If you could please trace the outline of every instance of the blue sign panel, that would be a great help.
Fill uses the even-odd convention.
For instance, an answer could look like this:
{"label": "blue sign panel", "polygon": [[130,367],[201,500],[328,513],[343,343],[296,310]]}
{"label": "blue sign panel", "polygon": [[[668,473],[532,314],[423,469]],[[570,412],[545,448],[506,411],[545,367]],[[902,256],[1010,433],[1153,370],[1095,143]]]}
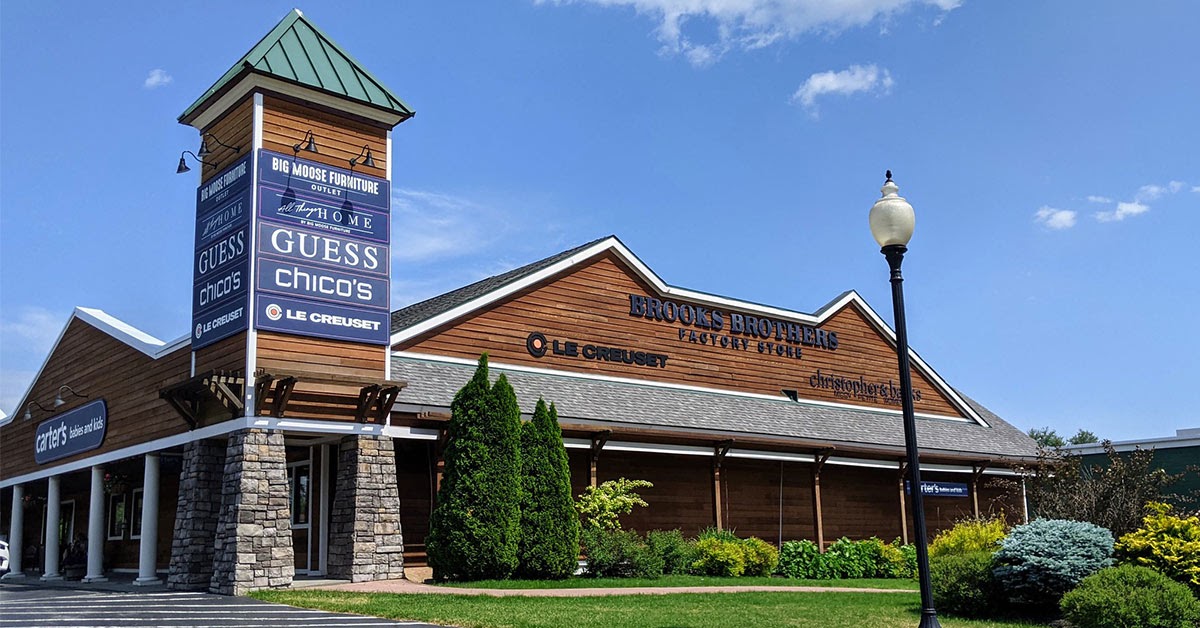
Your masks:
{"label": "blue sign panel", "polygon": [[335,303],[352,307],[367,307],[388,310],[388,280],[378,277],[364,277],[309,265],[263,258],[259,263],[259,291],[277,293]]}
{"label": "blue sign panel", "polygon": [[249,222],[252,198],[250,189],[245,189],[239,193],[226,197],[224,202],[212,208],[206,212],[197,214],[196,236],[195,241],[197,250],[209,243],[217,240],[239,226]]}
{"label": "blue sign panel", "polygon": [[389,325],[390,313],[385,310],[367,310],[266,294],[257,294],[256,328],[310,336],[382,345],[389,344]]}
{"label": "blue sign panel", "polygon": [[389,247],[381,244],[361,242],[328,234],[317,233],[289,226],[260,223],[258,251],[267,256],[330,267],[346,271],[355,271],[385,278],[389,277]]}
{"label": "blue sign panel", "polygon": [[[969,497],[969,489],[968,485],[964,483],[960,483],[929,481],[921,481],[922,495],[932,497]],[[911,484],[907,479],[905,482],[906,493],[911,495]]]}
{"label": "blue sign panel", "polygon": [[259,216],[264,219],[355,238],[387,244],[389,238],[389,215],[345,200],[316,198],[312,193],[262,186],[259,189]]}
{"label": "blue sign panel", "polygon": [[192,349],[196,350],[247,328],[248,315],[251,202],[252,198],[250,156],[248,155],[209,180],[197,189],[197,215],[193,272],[193,323]]}
{"label": "blue sign panel", "polygon": [[193,322],[192,349],[195,350],[245,330],[248,324],[248,304],[246,298],[231,301],[193,315]]}
{"label": "blue sign panel", "polygon": [[298,194],[337,203],[348,201],[356,207],[366,206],[384,212],[390,210],[390,184],[387,180],[286,155],[263,150],[260,153],[260,185],[271,187],[282,191],[291,190]]}
{"label": "blue sign panel", "polygon": [[41,423],[37,428],[35,438],[35,460],[39,465],[97,448],[103,443],[107,425],[107,412],[105,400],[100,399],[71,410]]}
{"label": "blue sign panel", "polygon": [[387,180],[265,150],[259,152],[257,194],[255,286],[255,326],[260,329],[358,342],[386,345],[389,339],[390,305],[389,249],[390,237],[390,185]]}

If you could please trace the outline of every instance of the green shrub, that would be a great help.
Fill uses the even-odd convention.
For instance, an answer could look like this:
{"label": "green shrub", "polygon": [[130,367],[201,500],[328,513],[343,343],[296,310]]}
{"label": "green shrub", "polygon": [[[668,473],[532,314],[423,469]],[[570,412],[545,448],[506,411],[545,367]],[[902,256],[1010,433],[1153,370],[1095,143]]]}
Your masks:
{"label": "green shrub", "polygon": [[877,577],[886,578],[914,578],[916,574],[916,559],[915,546],[901,544],[899,538],[890,543],[881,543],[879,550],[880,554],[879,558],[880,562],[877,567]]}
{"label": "green shrub", "polygon": [[1083,579],[1079,586],[1064,596],[1060,606],[1065,618],[1079,628],[1192,628],[1200,625],[1200,603],[1185,586],[1149,568],[1130,565],[1104,569]]}
{"label": "green shrub", "polygon": [[697,536],[697,540],[714,539],[725,541],[736,542],[741,540],[736,534],[734,530],[717,528],[713,526],[710,526],[701,531]]}
{"label": "green shrub", "polygon": [[877,548],[871,543],[853,541],[843,536],[828,547],[823,557],[829,577],[836,578],[864,578],[875,572],[878,557]]}
{"label": "green shrub", "polygon": [[1016,603],[1044,609],[1056,607],[1062,596],[1077,585],[1085,577],[1112,564],[1113,539],[1109,531],[1093,524],[1074,521],[1041,519],[1014,528],[1001,544],[1001,548],[995,555],[995,576],[1009,599]]}
{"label": "green shrub", "polygon": [[569,466],[557,417],[556,407],[552,403],[548,409],[543,399],[539,398],[532,419],[521,426],[521,500],[520,533],[518,545],[519,564],[517,572],[521,577],[533,579],[561,579],[570,576],[576,568],[579,545],[579,519],[575,511],[571,491]]}
{"label": "green shrub", "polygon": [[971,519],[961,521],[951,528],[938,534],[929,545],[929,558],[951,554],[961,555],[981,551],[993,553],[999,549],[1001,540],[1006,536],[1006,524],[1003,518]]}
{"label": "green shrub", "polygon": [[645,543],[635,531],[591,529],[584,531],[581,535],[584,550],[587,557],[587,568],[585,574],[590,577],[621,577],[654,578],[660,577],[663,572],[663,559]]}
{"label": "green shrub", "polygon": [[962,554],[956,553],[945,553],[930,559],[930,577],[937,610],[965,617],[989,617],[1000,607],[1000,592],[993,574],[993,554],[987,551],[976,551]]}
{"label": "green shrub", "polygon": [[777,567],[779,560],[779,551],[771,544],[756,537],[751,537],[742,541],[745,563],[744,576],[770,576]]}
{"label": "green shrub", "polygon": [[430,521],[430,532],[426,542],[429,562],[436,579],[504,579],[512,574],[518,563],[517,545],[520,519],[519,503],[520,471],[519,453],[520,413],[513,390],[503,374],[493,386],[489,386],[487,355],[483,353],[472,379],[456,394],[452,404],[444,459],[445,470]]}
{"label": "green shrub", "polygon": [[781,545],[778,567],[778,572],[788,578],[803,579],[826,579],[831,577],[816,543],[810,540],[786,541]]}
{"label": "green shrub", "polygon": [[584,530],[592,529],[617,530],[621,528],[619,516],[630,513],[634,506],[645,507],[649,505],[639,496],[635,489],[653,487],[652,483],[642,480],[631,480],[624,478],[603,482],[597,487],[590,486],[576,499],[575,508],[582,519],[581,523]]}
{"label": "green shrub", "polygon": [[1146,507],[1148,511],[1141,528],[1122,537],[1114,544],[1117,561],[1151,568],[1176,581],[1189,586],[1196,595],[1200,597],[1200,517],[1183,517],[1171,514],[1171,505],[1151,501]]}
{"label": "green shrub", "polygon": [[727,540],[713,536],[699,538],[695,545],[697,557],[692,564],[692,571],[698,574],[721,577],[738,577],[744,573],[746,565],[746,551],[742,542],[738,540]]}
{"label": "green shrub", "polygon": [[647,534],[646,539],[647,544],[663,561],[663,574],[688,574],[692,564],[697,557],[694,545],[684,538],[679,529],[668,531],[652,531]]}

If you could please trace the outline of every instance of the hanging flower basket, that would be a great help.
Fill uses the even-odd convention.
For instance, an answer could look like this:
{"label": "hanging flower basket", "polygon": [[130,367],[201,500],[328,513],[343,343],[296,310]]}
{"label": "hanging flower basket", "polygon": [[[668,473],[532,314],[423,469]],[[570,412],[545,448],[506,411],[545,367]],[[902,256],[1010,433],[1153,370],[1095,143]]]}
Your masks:
{"label": "hanging flower basket", "polygon": [[24,508],[29,509],[37,508],[46,502],[46,498],[40,496],[27,494],[23,496],[22,503]]}
{"label": "hanging flower basket", "polygon": [[127,492],[129,487],[128,477],[122,474],[104,473],[103,486],[105,494],[123,494]]}

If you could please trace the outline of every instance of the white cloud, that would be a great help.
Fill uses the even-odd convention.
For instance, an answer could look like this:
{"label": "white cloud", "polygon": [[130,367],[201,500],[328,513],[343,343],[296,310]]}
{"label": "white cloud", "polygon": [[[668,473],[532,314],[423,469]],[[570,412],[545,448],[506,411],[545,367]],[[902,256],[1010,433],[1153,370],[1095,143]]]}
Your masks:
{"label": "white cloud", "polygon": [[1087,201],[1092,203],[1109,204],[1113,202],[1111,198],[1095,195],[1090,195],[1086,197]]}
{"label": "white cloud", "polygon": [[[752,50],[767,47],[781,40],[794,38],[810,32],[838,33],[849,28],[863,26],[877,20],[884,22],[880,31],[888,31],[886,21],[893,16],[916,7],[931,7],[939,12],[932,23],[939,24],[945,13],[961,5],[961,0],[534,0],[539,3],[568,4],[574,2],[595,4],[606,7],[628,7],[659,22],[656,31],[663,54],[682,54],[694,65],[702,67],[713,63],[730,50]],[[696,41],[688,32],[697,30],[716,31],[709,41]]]}
{"label": "white cloud", "polygon": [[508,209],[509,202],[485,202],[442,192],[401,188],[392,190],[392,307],[399,308],[530,262],[586,240],[574,242],[565,237],[557,217],[540,212],[522,202],[520,211]]}
{"label": "white cloud", "polygon": [[172,76],[162,69],[152,69],[144,81],[144,88],[149,89],[153,89],[170,84],[173,80]]}
{"label": "white cloud", "polygon": [[66,322],[67,316],[39,307],[23,307],[13,316],[6,315],[0,322],[0,349],[4,353],[0,359],[4,366],[0,373],[0,408],[12,415],[18,414],[16,405],[32,380],[41,360],[45,358]]}
{"label": "white cloud", "polygon": [[1035,222],[1051,230],[1060,230],[1072,228],[1076,223],[1077,212],[1070,210],[1057,209],[1048,206],[1044,206],[1035,213]]}
{"label": "white cloud", "polygon": [[23,350],[42,355],[48,352],[66,322],[67,318],[40,307],[24,307],[15,318],[0,321],[0,343],[9,348],[20,346]]}
{"label": "white cloud", "polygon": [[1098,212],[1094,214],[1095,218],[1101,222],[1112,222],[1121,221],[1130,216],[1138,215],[1146,212],[1151,208],[1147,205],[1136,201],[1134,202],[1122,202],[1118,203],[1116,209],[1112,211]]}
{"label": "white cloud", "polygon": [[887,69],[881,69],[872,64],[867,66],[853,65],[842,71],[829,71],[812,74],[796,91],[791,98],[791,102],[799,103],[815,117],[818,113],[816,102],[817,97],[833,94],[846,96],[862,92],[888,94],[894,82]]}
{"label": "white cloud", "polygon": [[[1164,185],[1150,184],[1140,186],[1133,196],[1133,200],[1124,202],[1118,202],[1113,210],[1096,212],[1093,217],[1100,222],[1118,222],[1130,217],[1148,212],[1151,208],[1148,203],[1159,200],[1168,195],[1175,194],[1187,188],[1187,183],[1173,180]],[[1097,202],[1111,202],[1111,200],[1105,199]],[[1193,188],[1193,192],[1199,190],[1200,188]]]}

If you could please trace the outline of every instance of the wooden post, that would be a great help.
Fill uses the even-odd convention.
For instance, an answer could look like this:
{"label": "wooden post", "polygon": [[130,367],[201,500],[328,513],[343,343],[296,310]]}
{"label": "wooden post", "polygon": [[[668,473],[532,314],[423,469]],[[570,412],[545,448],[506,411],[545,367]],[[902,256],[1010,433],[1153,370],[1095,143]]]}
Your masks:
{"label": "wooden post", "polygon": [[907,545],[909,542],[907,520],[906,494],[905,487],[907,468],[907,462],[902,459],[899,463],[898,482],[898,488],[900,511],[900,517],[902,534],[901,536],[903,544]]}
{"label": "wooden post", "polygon": [[597,472],[598,458],[602,449],[611,435],[611,430],[606,430],[592,435],[589,469],[589,483],[592,488],[597,487]]}
{"label": "wooden post", "polygon": [[972,465],[971,494],[973,505],[973,516],[977,521],[980,517],[980,513],[978,497],[978,482],[984,471],[988,466],[986,462],[981,462]]}
{"label": "wooden post", "polygon": [[815,529],[819,551],[823,553],[825,548],[821,497],[820,477],[823,466],[830,456],[829,450],[819,450],[814,456],[813,481],[813,498]]}
{"label": "wooden post", "polygon": [[715,524],[718,530],[723,530],[723,524],[722,499],[720,481],[721,470],[725,456],[727,455],[732,445],[732,441],[725,441],[717,444],[714,448],[713,473],[714,514]]}

